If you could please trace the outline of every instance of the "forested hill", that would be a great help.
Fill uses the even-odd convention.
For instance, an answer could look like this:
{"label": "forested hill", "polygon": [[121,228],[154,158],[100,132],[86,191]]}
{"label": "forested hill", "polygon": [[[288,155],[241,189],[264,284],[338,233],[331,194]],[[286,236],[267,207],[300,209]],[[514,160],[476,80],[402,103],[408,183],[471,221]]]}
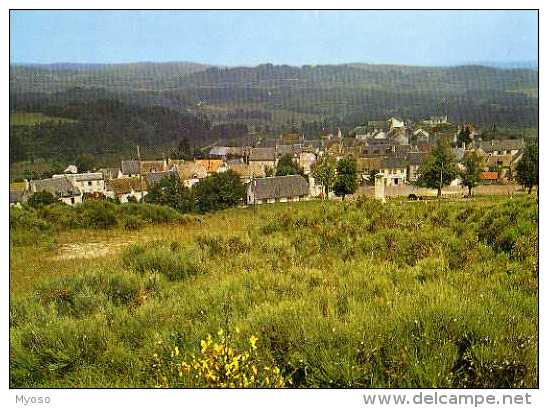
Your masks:
{"label": "forested hill", "polygon": [[29,109],[29,105],[73,102],[106,96],[142,106],[158,105],[184,112],[206,114],[213,122],[242,121],[277,128],[290,121],[313,121],[326,118],[342,126],[351,126],[368,119],[379,119],[393,114],[414,120],[447,111],[452,121],[471,121],[479,125],[498,125],[516,127],[537,127],[538,118],[538,71],[533,69],[503,69],[483,66],[427,67],[357,64],[308,66],[297,67],[293,66],[265,64],[254,67],[239,67],[227,68],[188,63],[138,63],[140,64],[92,65],[68,64],[11,66],[10,79],[11,110]]}

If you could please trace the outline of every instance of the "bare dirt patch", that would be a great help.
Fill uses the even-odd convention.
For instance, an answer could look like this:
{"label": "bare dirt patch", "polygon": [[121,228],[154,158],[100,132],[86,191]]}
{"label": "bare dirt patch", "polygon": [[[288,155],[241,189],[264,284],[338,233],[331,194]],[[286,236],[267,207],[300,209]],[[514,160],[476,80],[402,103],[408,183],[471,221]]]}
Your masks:
{"label": "bare dirt patch", "polygon": [[54,258],[57,260],[64,260],[82,258],[90,258],[101,257],[119,252],[128,245],[132,243],[130,240],[126,242],[119,242],[109,243],[105,242],[77,243],[70,243],[62,245],[58,250],[58,255]]}

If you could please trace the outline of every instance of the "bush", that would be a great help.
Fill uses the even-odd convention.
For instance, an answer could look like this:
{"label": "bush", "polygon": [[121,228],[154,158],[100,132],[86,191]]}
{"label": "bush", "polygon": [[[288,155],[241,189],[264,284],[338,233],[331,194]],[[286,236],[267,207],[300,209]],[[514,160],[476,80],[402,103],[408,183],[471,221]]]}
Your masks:
{"label": "bush", "polygon": [[167,223],[175,223],[183,221],[183,215],[182,215],[174,209],[169,207],[160,205],[143,203],[138,204],[128,203],[120,206],[119,209],[120,213],[126,215],[135,217],[146,223],[154,224]]}
{"label": "bush", "polygon": [[245,197],[246,191],[244,186],[241,182],[239,176],[231,170],[222,173],[214,174],[203,179],[193,188],[193,192],[196,199],[197,210],[203,213],[228,208],[241,204]]}
{"label": "bush", "polygon": [[53,242],[52,231],[53,229],[51,223],[48,222],[39,217],[38,213],[31,208],[24,208],[10,207],[10,217],[9,221],[10,227],[10,241],[14,246],[37,245],[46,242]]}
{"label": "bush", "polygon": [[58,202],[57,197],[51,193],[44,191],[40,192],[36,192],[31,195],[27,201],[27,204],[32,207],[35,208],[43,207]]}
{"label": "bush", "polygon": [[210,334],[200,342],[200,353],[191,357],[188,362],[183,359],[177,346],[173,348],[169,360],[163,361],[155,353],[153,367],[156,372],[158,387],[175,387],[179,386],[188,387],[226,388],[280,388],[290,384],[290,380],[284,377],[278,367],[267,364],[258,358],[257,349],[257,339],[254,335],[250,337],[248,347],[240,350],[233,346],[231,336],[220,330],[215,342]]}
{"label": "bush", "polygon": [[122,255],[123,262],[126,266],[135,271],[141,273],[152,273],[156,272],[162,274],[171,280],[180,280],[203,272],[202,261],[200,254],[196,249],[180,247],[177,242],[169,244],[157,241],[144,245],[134,244],[127,248]]}

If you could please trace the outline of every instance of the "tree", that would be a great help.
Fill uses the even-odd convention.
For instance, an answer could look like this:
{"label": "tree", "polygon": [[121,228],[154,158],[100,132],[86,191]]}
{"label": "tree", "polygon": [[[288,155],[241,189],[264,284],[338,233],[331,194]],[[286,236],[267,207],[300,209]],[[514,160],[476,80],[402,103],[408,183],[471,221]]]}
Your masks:
{"label": "tree", "polygon": [[464,125],[457,135],[457,147],[461,147],[463,144],[468,145],[471,143],[471,135],[470,137],[471,132],[469,126]]}
{"label": "tree", "polygon": [[284,154],[279,160],[276,169],[275,176],[298,175],[304,175],[304,170],[295,163],[291,154]]}
{"label": "tree", "polygon": [[222,209],[238,205],[242,202],[246,194],[245,186],[241,183],[240,178],[235,172],[229,170],[222,173],[214,174],[203,179],[193,187],[197,210],[203,213]]}
{"label": "tree", "polygon": [[538,164],[539,160],[538,149],[538,144],[528,144],[523,154],[516,167],[516,179],[520,184],[528,189],[528,193],[531,194],[533,186],[538,185],[539,181],[539,171]]}
{"label": "tree", "polygon": [[266,178],[267,177],[271,177],[275,175],[275,172],[273,167],[271,166],[265,166],[264,169]]}
{"label": "tree", "polygon": [[189,141],[187,137],[183,137],[179,143],[178,143],[174,156],[175,159],[179,159],[188,160],[192,159],[193,155],[193,150],[190,145]]}
{"label": "tree", "polygon": [[448,185],[458,176],[458,171],[456,167],[454,155],[452,153],[448,144],[440,140],[432,150],[432,151],[425,161],[419,168],[418,172],[419,172],[417,183],[420,186],[437,189],[437,194],[438,198],[441,197],[441,192],[443,187]]}
{"label": "tree", "polygon": [[464,170],[460,172],[461,177],[463,185],[468,188],[468,196],[472,196],[472,189],[478,184],[481,170],[481,159],[475,152],[471,152],[466,154],[463,159]]}
{"label": "tree", "polygon": [[357,189],[358,185],[357,174],[357,168],[356,161],[352,157],[348,157],[339,160],[337,164],[337,175],[334,186],[334,191],[337,196],[341,196],[344,200],[345,196],[349,194],[353,194]]}
{"label": "tree", "polygon": [[83,153],[76,158],[74,163],[76,166],[79,172],[85,172],[93,170],[95,166],[96,161],[94,157],[90,154],[86,153]]}
{"label": "tree", "polygon": [[334,160],[330,157],[326,155],[319,157],[312,169],[312,175],[318,183],[322,185],[323,189],[324,197],[328,197],[329,192],[335,182],[336,176],[336,172]]}
{"label": "tree", "polygon": [[150,203],[169,206],[182,213],[191,212],[194,208],[194,198],[191,190],[185,187],[175,175],[171,175],[164,178],[150,188],[148,194],[144,197],[144,201]]}
{"label": "tree", "polygon": [[31,195],[26,203],[31,207],[36,208],[43,207],[55,203],[58,201],[56,196],[49,192],[43,191],[39,192],[36,192]]}
{"label": "tree", "polygon": [[369,185],[375,185],[375,177],[379,172],[379,170],[375,169],[370,169],[367,173],[368,177],[366,180],[366,184]]}

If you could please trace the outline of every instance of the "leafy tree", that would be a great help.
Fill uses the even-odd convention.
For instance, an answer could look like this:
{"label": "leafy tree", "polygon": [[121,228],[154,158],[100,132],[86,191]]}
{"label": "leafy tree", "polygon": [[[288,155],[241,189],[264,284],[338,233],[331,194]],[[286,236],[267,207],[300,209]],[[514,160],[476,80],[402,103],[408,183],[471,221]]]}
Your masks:
{"label": "leafy tree", "polygon": [[532,191],[533,186],[538,185],[539,181],[539,171],[538,164],[539,161],[538,144],[529,144],[526,149],[516,167],[516,179],[520,184],[528,189],[529,195]]}
{"label": "leafy tree", "polygon": [[463,126],[463,127],[459,132],[457,135],[457,147],[461,147],[464,143],[468,146],[471,142],[471,135],[470,137],[471,132],[469,127],[467,126]]}
{"label": "leafy tree", "polygon": [[337,175],[336,180],[334,186],[334,191],[337,196],[342,196],[344,201],[345,196],[349,194],[353,194],[357,190],[358,186],[357,173],[357,168],[356,161],[352,157],[348,157],[339,160],[337,164]]}
{"label": "leafy tree", "polygon": [[56,196],[49,192],[42,191],[40,192],[36,192],[31,195],[28,200],[27,204],[34,208],[43,207],[55,203],[58,201]]}
{"label": "leafy tree", "polygon": [[458,176],[458,170],[455,163],[455,159],[448,144],[440,140],[426,159],[424,163],[420,166],[417,184],[424,187],[437,189],[437,194],[438,198],[441,197],[441,192],[443,187],[448,185]]}
{"label": "leafy tree", "polygon": [[312,169],[312,175],[318,183],[322,185],[323,189],[324,197],[327,198],[332,187],[335,182],[336,177],[336,173],[335,162],[330,156],[325,155],[319,157]]}
{"label": "leafy tree", "polygon": [[375,177],[379,172],[379,170],[375,169],[370,169],[367,173],[368,177],[366,180],[366,184],[369,185],[375,185]]}
{"label": "leafy tree", "polygon": [[87,153],[83,153],[76,158],[74,162],[78,170],[78,172],[85,172],[93,170],[96,165],[96,163],[95,159],[92,155]]}
{"label": "leafy tree", "polygon": [[301,174],[299,175],[304,175],[304,170],[297,165],[293,160],[293,156],[289,154],[284,154],[279,160],[276,169],[275,175],[277,176],[296,175]]}
{"label": "leafy tree", "polygon": [[462,180],[463,185],[468,188],[468,196],[472,196],[472,189],[478,184],[481,170],[481,159],[475,152],[471,152],[466,154],[463,159],[464,170],[460,173]]}
{"label": "leafy tree", "polygon": [[183,137],[179,143],[178,142],[177,148],[175,152],[174,157],[176,159],[190,160],[193,156],[193,152],[188,139],[187,137]]}
{"label": "leafy tree", "polygon": [[145,202],[169,206],[182,213],[191,212],[194,208],[194,198],[191,190],[185,187],[175,175],[171,175],[168,177],[164,178],[159,182],[153,185],[150,189],[148,194],[144,198]]}
{"label": "leafy tree", "polygon": [[196,201],[197,210],[203,213],[222,209],[235,206],[241,203],[245,197],[246,193],[245,187],[241,182],[239,176],[231,170],[225,172],[214,174],[203,179],[197,184],[193,188]]}

